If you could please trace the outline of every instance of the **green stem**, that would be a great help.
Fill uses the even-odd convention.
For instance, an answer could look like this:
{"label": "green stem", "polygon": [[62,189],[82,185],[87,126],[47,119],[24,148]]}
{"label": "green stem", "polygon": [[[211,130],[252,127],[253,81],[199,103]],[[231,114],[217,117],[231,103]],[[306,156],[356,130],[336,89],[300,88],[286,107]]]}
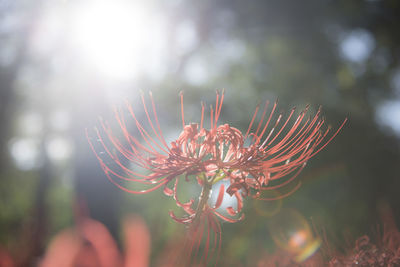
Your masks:
{"label": "green stem", "polygon": [[210,196],[210,193],[212,188],[212,184],[207,181],[207,179],[205,179],[203,185],[202,191],[200,196],[199,198],[199,202],[196,209],[195,216],[193,220],[193,222],[197,222],[201,216],[202,213],[205,209],[207,205],[208,200]]}
{"label": "green stem", "polygon": [[226,174],[222,171],[223,172],[219,171],[220,175],[219,173],[219,176],[217,176],[212,180],[212,184],[214,184],[223,179],[226,177]]}

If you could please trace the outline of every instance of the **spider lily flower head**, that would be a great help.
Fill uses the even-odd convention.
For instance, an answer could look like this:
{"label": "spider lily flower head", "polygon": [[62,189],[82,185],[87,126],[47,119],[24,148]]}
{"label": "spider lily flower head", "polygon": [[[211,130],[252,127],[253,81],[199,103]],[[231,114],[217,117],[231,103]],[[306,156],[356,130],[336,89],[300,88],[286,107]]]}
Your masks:
{"label": "spider lily flower head", "polygon": [[286,197],[299,188],[300,182],[290,191],[277,197],[271,198],[266,198],[261,196],[262,192],[268,190],[275,190],[283,187],[291,183],[300,173],[305,166],[308,160],[322,150],[338,133],[347,121],[346,118],[335,133],[327,138],[331,130],[330,126],[323,130],[325,120],[321,118],[321,107],[313,117],[306,117],[309,108],[308,106],[298,115],[293,124],[289,125],[295,111],[294,107],[283,121],[283,114],[279,114],[276,120],[272,123],[272,118],[277,106],[277,102],[275,102],[269,115],[265,115],[270,102],[266,102],[260,119],[258,124],[254,126],[255,119],[259,111],[259,107],[257,107],[244,138],[248,138],[252,139],[252,143],[248,147],[243,147],[241,157],[231,168],[229,174],[231,184],[227,191],[231,195],[238,191],[239,189],[243,189],[242,195],[249,196],[262,200],[273,200]]}
{"label": "spider lily flower head", "polygon": [[[137,194],[144,194],[162,187],[165,194],[173,197],[177,204],[186,214],[180,218],[171,211],[169,215],[177,222],[189,225],[192,238],[190,249],[198,250],[202,239],[205,234],[205,259],[212,242],[215,250],[221,239],[221,231],[220,220],[227,222],[236,222],[244,217],[242,213],[243,198],[247,197],[268,200],[277,198],[263,198],[262,192],[266,190],[275,190],[290,184],[294,181],[309,159],[325,147],[338,133],[346,121],[328,138],[330,127],[323,130],[324,122],[320,110],[312,117],[306,118],[308,107],[300,113],[291,124],[296,109],[292,109],[286,118],[281,114],[273,120],[278,103],[273,104],[271,110],[267,116],[269,101],[264,104],[263,112],[258,105],[244,134],[236,128],[228,124],[218,124],[224,98],[224,93],[217,92],[215,106],[210,107],[210,128],[205,128],[205,105],[202,103],[200,123],[186,124],[184,112],[183,94],[180,95],[182,131],[177,139],[168,145],[161,129],[153,97],[150,92],[150,105],[146,101],[142,93],[141,100],[145,117],[142,121],[130,105],[126,104],[128,111],[139,134],[135,136],[129,131],[124,114],[120,109],[114,109],[115,116],[122,133],[123,138],[118,138],[106,122],[101,121],[101,129],[95,129],[97,138],[104,152],[107,156],[107,160],[96,150],[92,138],[88,137],[89,143],[109,180],[118,187],[127,192]],[[178,184],[182,181],[195,181],[201,186],[202,190],[197,201],[193,198],[186,202],[181,202],[178,197]],[[227,216],[219,212],[225,192],[235,197],[238,206],[226,208]],[[211,191],[219,180],[228,180],[228,186],[220,185],[215,203],[210,204]],[[143,186],[144,190],[131,190],[123,182],[133,182]],[[299,182],[292,190],[277,197],[282,198],[290,194],[300,186]],[[135,165],[135,169],[130,168],[127,163]],[[209,237],[210,230],[214,237]]]}

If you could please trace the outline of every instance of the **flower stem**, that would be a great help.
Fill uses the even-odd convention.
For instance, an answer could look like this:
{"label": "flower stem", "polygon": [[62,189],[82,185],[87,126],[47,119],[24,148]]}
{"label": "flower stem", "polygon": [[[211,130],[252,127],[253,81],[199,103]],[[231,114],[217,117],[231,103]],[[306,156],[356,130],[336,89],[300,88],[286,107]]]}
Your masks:
{"label": "flower stem", "polygon": [[214,184],[223,179],[227,176],[226,175],[223,171],[219,170],[215,176],[212,181],[212,184]]}
{"label": "flower stem", "polygon": [[203,186],[201,194],[199,198],[199,202],[197,206],[195,216],[193,220],[193,222],[197,222],[201,216],[201,215],[205,209],[206,209],[208,200],[211,192],[212,186],[213,185],[205,180],[204,181]]}

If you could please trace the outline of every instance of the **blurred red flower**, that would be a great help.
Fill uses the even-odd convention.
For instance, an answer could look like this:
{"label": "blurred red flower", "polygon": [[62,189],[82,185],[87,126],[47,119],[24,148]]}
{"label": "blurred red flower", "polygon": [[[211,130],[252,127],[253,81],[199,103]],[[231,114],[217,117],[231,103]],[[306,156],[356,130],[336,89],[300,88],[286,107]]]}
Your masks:
{"label": "blurred red flower", "polygon": [[77,266],[84,267],[145,267],[149,266],[150,246],[150,236],[148,228],[142,219],[136,216],[125,219],[123,224],[125,248],[125,252],[123,255],[119,250],[116,243],[107,229],[103,224],[95,220],[85,217],[81,218],[76,227],[63,230],[54,237],[49,246],[44,257],[39,266],[42,267],[73,267]]}
{"label": "blurred red flower", "polygon": [[[371,266],[378,267],[393,267],[400,266],[400,232],[396,224],[392,210],[386,202],[378,204],[378,209],[381,219],[382,231],[378,231],[373,237],[366,235],[359,237],[354,243],[353,247],[348,246],[344,248],[344,253],[333,249],[326,245],[324,249],[325,254],[330,258],[329,265],[331,267],[338,267],[340,266],[351,267],[355,266],[360,267],[367,267]],[[325,243],[328,244],[327,240]]]}

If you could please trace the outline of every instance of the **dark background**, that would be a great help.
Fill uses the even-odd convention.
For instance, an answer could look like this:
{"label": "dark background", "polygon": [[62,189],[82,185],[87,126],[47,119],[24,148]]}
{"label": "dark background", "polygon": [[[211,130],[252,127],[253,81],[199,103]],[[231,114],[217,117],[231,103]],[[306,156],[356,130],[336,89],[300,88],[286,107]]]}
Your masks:
{"label": "dark background", "polygon": [[245,131],[256,105],[264,100],[279,101],[279,110],[288,110],[295,105],[300,110],[310,103],[314,113],[320,104],[327,122],[336,129],[347,116],[348,123],[329,146],[312,159],[299,177],[303,184],[298,191],[278,204],[254,204],[253,200],[245,203],[246,219],[241,223],[223,226],[222,254],[231,261],[245,265],[265,251],[274,251],[274,245],[267,225],[270,218],[256,211],[263,208],[267,211],[276,205],[299,212],[303,217],[336,236],[340,247],[345,237],[356,237],[369,232],[379,221],[378,211],[383,202],[393,209],[396,220],[400,222],[399,190],[400,156],[400,1],[364,1],[332,0],[296,1],[269,0],[231,1],[112,1],[137,20],[118,22],[118,9],[109,9],[96,17],[98,1],[20,1],[1,0],[0,5],[0,244],[17,255],[23,250],[28,262],[33,262],[42,255],[51,237],[61,229],[74,224],[72,206],[77,198],[85,199],[92,217],[104,223],[119,241],[119,223],[125,214],[138,213],[144,218],[152,232],[152,259],[156,259],[166,242],[182,227],[169,219],[168,210],[174,207],[174,201],[164,196],[160,190],[146,195],[130,195],[109,184],[89,147],[84,132],[97,124],[99,115],[113,123],[112,106],[122,106],[126,98],[140,115],[144,115],[140,103],[140,92],[153,92],[163,130],[170,141],[178,136],[180,131],[179,92],[184,90],[187,121],[200,121],[201,101],[211,104],[215,102],[215,89],[225,89],[226,95],[220,123],[228,123]]}

